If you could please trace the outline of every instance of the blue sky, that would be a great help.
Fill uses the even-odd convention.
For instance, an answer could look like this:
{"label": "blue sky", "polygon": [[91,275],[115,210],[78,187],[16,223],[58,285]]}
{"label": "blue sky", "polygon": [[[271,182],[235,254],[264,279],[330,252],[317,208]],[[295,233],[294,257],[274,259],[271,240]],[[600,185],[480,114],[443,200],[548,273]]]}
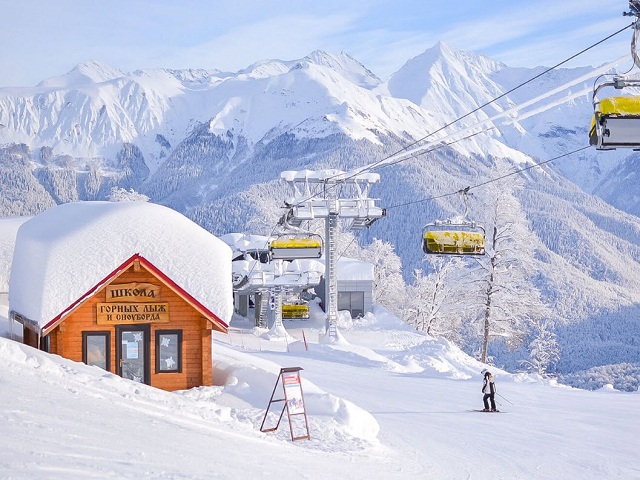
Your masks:
{"label": "blue sky", "polygon": [[[153,67],[214,69],[236,71],[264,59],[296,60],[317,49],[333,52],[347,52],[384,80],[410,59],[442,40],[461,50],[478,52],[512,66],[551,66],[631,23],[631,18],[621,16],[629,2],[621,0],[540,0],[524,2],[509,0],[476,1],[383,0],[270,0],[0,0],[3,42],[0,46],[0,86],[32,86],[46,78],[63,74],[82,62],[96,60],[126,71]],[[625,31],[567,66],[596,65],[617,59],[629,53],[632,30]]]}

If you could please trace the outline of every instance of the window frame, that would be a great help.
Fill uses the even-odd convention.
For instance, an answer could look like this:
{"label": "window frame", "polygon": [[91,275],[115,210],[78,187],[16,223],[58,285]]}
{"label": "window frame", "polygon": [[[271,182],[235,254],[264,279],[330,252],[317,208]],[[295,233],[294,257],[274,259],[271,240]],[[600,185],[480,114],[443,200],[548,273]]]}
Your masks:
{"label": "window frame", "polygon": [[50,344],[51,346],[50,339],[50,335],[46,335],[41,337],[40,338],[40,350],[45,352],[50,353]]}
{"label": "window frame", "polygon": [[87,361],[87,355],[88,337],[92,336],[105,338],[105,359],[106,367],[105,371],[111,372],[111,331],[82,331],[82,362],[88,365]]}
{"label": "window frame", "polygon": [[[182,352],[183,348],[183,330],[179,329],[173,329],[169,330],[155,330],[155,374],[161,374],[182,373],[182,360],[183,356]],[[161,369],[161,354],[162,347],[160,343],[160,339],[162,335],[177,335],[177,352],[176,367],[175,369],[165,370]]]}

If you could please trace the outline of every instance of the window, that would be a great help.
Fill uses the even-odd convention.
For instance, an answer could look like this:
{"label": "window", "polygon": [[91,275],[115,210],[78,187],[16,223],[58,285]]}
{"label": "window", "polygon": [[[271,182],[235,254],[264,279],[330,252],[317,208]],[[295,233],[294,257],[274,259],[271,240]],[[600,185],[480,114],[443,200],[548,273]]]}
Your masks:
{"label": "window", "polygon": [[364,292],[360,291],[361,292],[356,291],[352,292],[338,292],[338,310],[348,310],[353,318],[359,317],[364,315]]}
{"label": "window", "polygon": [[91,366],[97,366],[109,372],[110,364],[110,332],[106,331],[101,331],[99,332],[83,332],[83,362]]}
{"label": "window", "polygon": [[48,353],[50,352],[50,337],[51,336],[47,335],[40,338],[40,350],[41,350]]}
{"label": "window", "polygon": [[158,330],[156,333],[156,373],[180,373],[182,370],[182,330]]}

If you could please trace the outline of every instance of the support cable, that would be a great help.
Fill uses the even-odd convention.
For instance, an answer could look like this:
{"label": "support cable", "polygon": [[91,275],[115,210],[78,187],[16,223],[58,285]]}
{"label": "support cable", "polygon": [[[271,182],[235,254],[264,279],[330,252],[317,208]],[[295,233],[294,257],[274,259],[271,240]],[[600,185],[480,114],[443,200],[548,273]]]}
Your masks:
{"label": "support cable", "polygon": [[[544,161],[533,164],[506,174],[465,188],[466,191],[484,186],[488,184],[493,183],[534,168],[554,161],[580,152],[592,147],[589,146],[585,146]],[[422,199],[386,207],[387,210],[403,207],[411,205],[425,202],[459,194],[462,190],[458,190],[452,192]]]}
{"label": "support cable", "polygon": [[[547,74],[592,49],[632,27],[636,26],[638,22],[634,22],[622,28],[594,43],[565,59],[548,68],[536,75],[522,82],[514,87],[457,118],[419,139],[412,142],[401,149],[369,165],[356,169],[355,172],[345,177],[345,179],[349,179],[378,167],[389,165],[394,165],[413,158],[424,153],[416,150],[412,152],[411,156],[405,157],[389,162],[388,161],[417,145],[436,134],[468,117],[519,89]],[[430,152],[458,142],[459,141],[489,130],[485,129],[463,138],[444,144],[439,144],[428,150]],[[320,191],[309,196],[305,201],[310,200],[320,195]],[[335,184],[326,188],[335,188],[339,185]],[[329,180],[337,177],[330,177],[326,180]],[[427,144],[426,148],[433,144]],[[530,104],[534,102],[527,102]]]}
{"label": "support cable", "polygon": [[536,75],[522,82],[514,87],[457,118],[439,128],[423,137],[404,147],[401,150],[359,170],[360,173],[364,171],[372,169],[379,164],[390,159],[408,149],[420,143],[428,138],[453,125],[501,99],[513,92],[547,74],[574,59],[580,55],[610,39],[628,29],[635,26],[636,22],[633,22],[602,39],[585,48],[553,66],[548,68]]}

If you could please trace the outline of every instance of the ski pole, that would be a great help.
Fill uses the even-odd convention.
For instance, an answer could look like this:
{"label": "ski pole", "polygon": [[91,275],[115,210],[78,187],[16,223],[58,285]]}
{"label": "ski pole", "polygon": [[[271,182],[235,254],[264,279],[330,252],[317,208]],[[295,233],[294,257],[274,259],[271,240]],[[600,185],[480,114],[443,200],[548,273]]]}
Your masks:
{"label": "ski pole", "polygon": [[500,394],[496,392],[496,394],[502,398],[510,404],[513,405],[513,403],[511,402],[503,396]]}

